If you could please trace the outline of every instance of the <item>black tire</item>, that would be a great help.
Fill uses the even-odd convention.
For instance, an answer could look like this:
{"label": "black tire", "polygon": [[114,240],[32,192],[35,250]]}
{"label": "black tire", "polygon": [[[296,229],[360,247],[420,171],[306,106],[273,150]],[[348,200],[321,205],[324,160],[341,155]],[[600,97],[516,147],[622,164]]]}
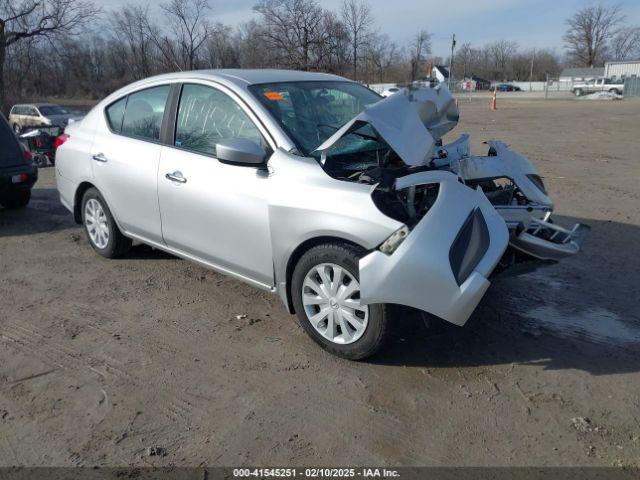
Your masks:
{"label": "black tire", "polygon": [[582,89],[575,89],[574,92],[575,96],[579,97],[583,95],[583,93]]}
{"label": "black tire", "polygon": [[315,266],[327,263],[339,265],[359,282],[359,260],[365,252],[361,249],[347,243],[331,242],[314,247],[309,250],[300,258],[293,272],[291,290],[294,307],[300,323],[310,337],[324,349],[338,356],[351,360],[361,360],[371,356],[381,349],[388,337],[389,330],[387,308],[385,304],[373,304],[368,306],[368,321],[362,336],[352,343],[344,344],[334,343],[323,336],[311,325],[303,304],[302,297],[305,277]]}
{"label": "black tire", "polygon": [[13,126],[13,130],[15,134],[20,134],[22,129],[21,128],[17,123],[14,123]]}
{"label": "black tire", "polygon": [[[130,249],[132,244],[132,240],[124,236],[119,229],[105,201],[96,188],[89,188],[84,194],[82,200],[81,209],[83,226],[88,240],[93,249],[102,256],[108,258],[117,258],[127,253]],[[87,202],[92,199],[96,200],[100,205],[104,212],[106,219],[106,223],[109,230],[109,237],[106,245],[102,248],[95,244],[87,228],[85,209]]]}
{"label": "black tire", "polygon": [[609,92],[617,95],[620,95],[620,93],[618,89],[612,88],[614,89],[610,89]]}
{"label": "black tire", "polygon": [[14,191],[10,192],[0,197],[0,204],[6,208],[11,209],[16,209],[23,208],[27,206],[30,200],[31,196],[31,189],[21,189]]}

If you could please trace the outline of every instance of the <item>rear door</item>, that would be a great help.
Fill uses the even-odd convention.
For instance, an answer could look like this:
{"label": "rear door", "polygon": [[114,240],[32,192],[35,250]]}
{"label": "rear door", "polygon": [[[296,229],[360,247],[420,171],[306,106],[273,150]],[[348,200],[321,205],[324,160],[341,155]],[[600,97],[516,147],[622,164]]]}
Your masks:
{"label": "rear door", "polygon": [[163,238],[168,246],[213,265],[224,271],[265,286],[273,286],[273,265],[267,201],[270,176],[264,167],[225,164],[216,159],[215,144],[221,140],[243,138],[265,145],[263,135],[250,115],[228,92],[203,84],[185,84],[180,95],[173,146],[163,148],[158,175],[158,195],[162,217]]}
{"label": "rear door", "polygon": [[22,155],[22,151],[18,141],[14,133],[2,114],[0,114],[0,168],[19,165],[25,163]]}
{"label": "rear door", "polygon": [[163,243],[162,239],[157,188],[157,175],[161,149],[160,133],[164,119],[165,109],[170,90],[170,85],[161,85],[134,92],[108,106],[105,110],[105,126],[98,128],[91,152],[93,173],[96,184],[106,201],[120,226],[129,233],[154,242]]}

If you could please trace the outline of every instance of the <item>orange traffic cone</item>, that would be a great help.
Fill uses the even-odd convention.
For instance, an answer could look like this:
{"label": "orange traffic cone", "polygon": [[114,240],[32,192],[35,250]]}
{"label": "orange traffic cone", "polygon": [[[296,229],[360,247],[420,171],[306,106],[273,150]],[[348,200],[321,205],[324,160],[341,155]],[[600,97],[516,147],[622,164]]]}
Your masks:
{"label": "orange traffic cone", "polygon": [[494,90],[491,103],[491,110],[496,110],[497,108],[497,87],[494,87]]}

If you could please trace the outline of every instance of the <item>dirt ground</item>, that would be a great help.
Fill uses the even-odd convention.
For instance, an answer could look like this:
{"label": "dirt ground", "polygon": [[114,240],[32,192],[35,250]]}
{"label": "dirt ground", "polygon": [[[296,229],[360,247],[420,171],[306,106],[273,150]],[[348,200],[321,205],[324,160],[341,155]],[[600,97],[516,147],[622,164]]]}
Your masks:
{"label": "dirt ground", "polygon": [[[441,326],[428,330],[415,318],[398,316],[392,341],[383,353],[365,364],[338,360],[317,347],[284,309],[278,298],[193,264],[141,246],[121,260],[105,260],[93,252],[80,229],[57,200],[53,168],[43,169],[28,210],[0,212],[0,465],[229,465],[396,465],[533,465],[537,466],[600,465],[640,466],[640,276],[640,101],[613,102],[499,100],[497,112],[490,112],[486,98],[471,104],[461,100],[462,121],[455,133],[470,132],[480,153],[482,139],[500,138],[528,155],[541,170],[562,222],[587,222],[593,229],[580,256],[528,275],[495,283],[465,328]],[[148,456],[147,447],[164,447],[167,456]]]}

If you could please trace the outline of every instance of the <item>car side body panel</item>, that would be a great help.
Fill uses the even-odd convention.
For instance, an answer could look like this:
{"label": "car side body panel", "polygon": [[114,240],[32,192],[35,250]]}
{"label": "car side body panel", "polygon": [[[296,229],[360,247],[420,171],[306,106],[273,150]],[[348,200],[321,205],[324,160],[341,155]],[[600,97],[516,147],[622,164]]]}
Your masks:
{"label": "car side body panel", "polygon": [[368,185],[339,181],[330,177],[322,170],[314,159],[300,157],[278,149],[269,160],[270,183],[269,188],[269,217],[275,276],[275,282],[281,298],[286,301],[286,278],[288,262],[295,250],[304,243],[315,238],[328,237],[342,239],[358,245],[367,250],[374,249],[394,232],[401,227],[402,223],[384,215],[377,209],[371,197],[372,187]]}

